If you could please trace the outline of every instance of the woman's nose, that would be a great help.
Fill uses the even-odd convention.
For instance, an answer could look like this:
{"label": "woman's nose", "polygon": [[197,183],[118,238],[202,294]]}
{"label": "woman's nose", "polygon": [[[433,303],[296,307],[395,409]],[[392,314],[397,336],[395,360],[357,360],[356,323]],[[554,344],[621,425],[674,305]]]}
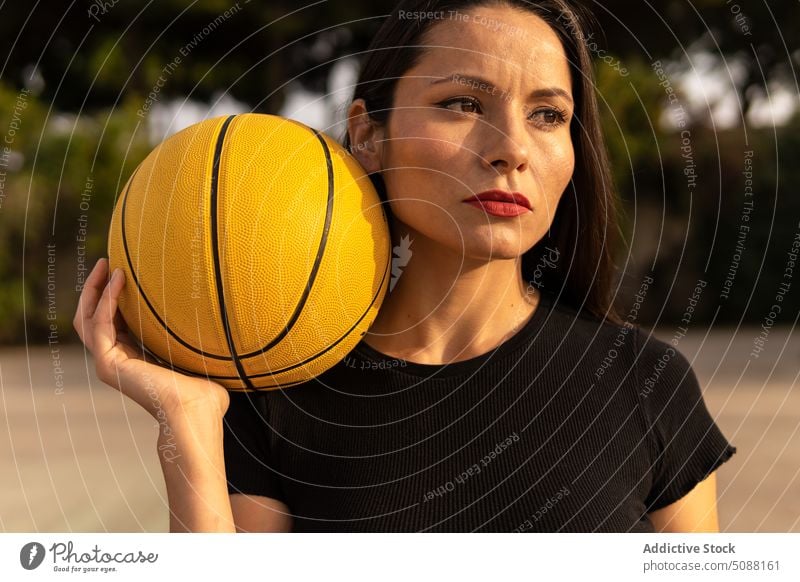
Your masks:
{"label": "woman's nose", "polygon": [[482,153],[482,160],[485,165],[500,173],[508,173],[514,170],[524,171],[528,168],[530,151],[528,143],[526,120],[522,112],[509,111],[500,118],[486,122],[484,143],[486,147]]}

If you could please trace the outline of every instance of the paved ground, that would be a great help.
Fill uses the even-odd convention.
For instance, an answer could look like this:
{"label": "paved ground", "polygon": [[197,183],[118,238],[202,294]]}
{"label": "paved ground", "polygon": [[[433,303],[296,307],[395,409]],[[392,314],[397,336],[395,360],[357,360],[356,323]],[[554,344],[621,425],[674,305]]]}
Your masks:
{"label": "paved ground", "polygon": [[[63,387],[58,387],[50,347],[0,349],[0,394],[3,412],[0,440],[0,531],[14,532],[27,531],[166,531],[168,527],[166,495],[155,452],[156,424],[146,413],[94,377],[93,367],[79,347],[60,347]],[[722,531],[800,532],[800,342],[785,329],[772,328],[766,349],[757,360],[749,357],[757,330],[720,330],[707,335],[686,335],[678,347],[692,362],[705,391],[706,403],[726,436],[738,449],[738,453],[718,471],[720,520]],[[656,331],[657,338],[669,340],[672,330]]]}

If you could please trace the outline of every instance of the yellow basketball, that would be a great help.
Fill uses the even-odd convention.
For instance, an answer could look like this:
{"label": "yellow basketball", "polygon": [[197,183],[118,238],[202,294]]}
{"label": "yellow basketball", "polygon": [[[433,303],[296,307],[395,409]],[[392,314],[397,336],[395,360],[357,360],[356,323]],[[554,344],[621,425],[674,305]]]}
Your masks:
{"label": "yellow basketball", "polygon": [[245,114],[207,120],[178,132],[155,148],[133,173],[117,201],[110,227],[108,251],[111,269],[123,268],[127,280],[118,306],[131,331],[154,357],[177,371],[207,377],[232,390],[270,390],[294,385],[314,378],[344,358],[360,340],[376,316],[388,286],[391,263],[391,245],[387,221],[377,193],[358,162],[333,139],[298,122],[271,115]]}

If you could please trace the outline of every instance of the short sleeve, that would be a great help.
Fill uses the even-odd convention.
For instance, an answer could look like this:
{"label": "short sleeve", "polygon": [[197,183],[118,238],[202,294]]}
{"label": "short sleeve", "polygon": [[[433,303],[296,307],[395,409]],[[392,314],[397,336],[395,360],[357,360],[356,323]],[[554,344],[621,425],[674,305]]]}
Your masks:
{"label": "short sleeve", "polygon": [[223,421],[223,435],[224,455],[228,492],[263,496],[280,500],[285,502],[285,495],[280,484],[279,476],[274,469],[274,461],[271,457],[270,436],[272,432],[268,420],[266,396],[261,394],[241,393],[230,393],[230,405]]}
{"label": "short sleeve", "polygon": [[683,497],[733,455],[737,451],[723,435],[707,408],[695,373],[687,359],[674,346],[639,332],[636,336],[640,351],[637,372],[639,399],[657,449],[651,469],[653,476],[651,490],[645,502],[648,512],[667,506]]}

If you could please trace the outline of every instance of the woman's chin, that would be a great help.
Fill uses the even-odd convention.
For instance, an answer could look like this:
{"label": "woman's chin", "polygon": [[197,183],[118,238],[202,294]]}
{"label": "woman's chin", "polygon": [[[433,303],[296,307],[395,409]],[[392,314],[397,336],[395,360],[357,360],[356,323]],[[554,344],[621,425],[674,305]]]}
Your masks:
{"label": "woman's chin", "polygon": [[453,249],[455,252],[463,254],[464,258],[469,260],[490,262],[489,261],[513,260],[522,256],[528,249],[518,243],[514,244],[510,243],[496,243],[492,244],[470,245],[466,248],[461,248]]}
{"label": "woman's chin", "polygon": [[526,240],[530,237],[521,238],[518,233],[513,232],[501,233],[495,231],[482,236],[474,234],[470,236],[471,242],[464,248],[463,253],[468,256],[485,260],[512,260],[521,256],[536,244],[536,240]]}

